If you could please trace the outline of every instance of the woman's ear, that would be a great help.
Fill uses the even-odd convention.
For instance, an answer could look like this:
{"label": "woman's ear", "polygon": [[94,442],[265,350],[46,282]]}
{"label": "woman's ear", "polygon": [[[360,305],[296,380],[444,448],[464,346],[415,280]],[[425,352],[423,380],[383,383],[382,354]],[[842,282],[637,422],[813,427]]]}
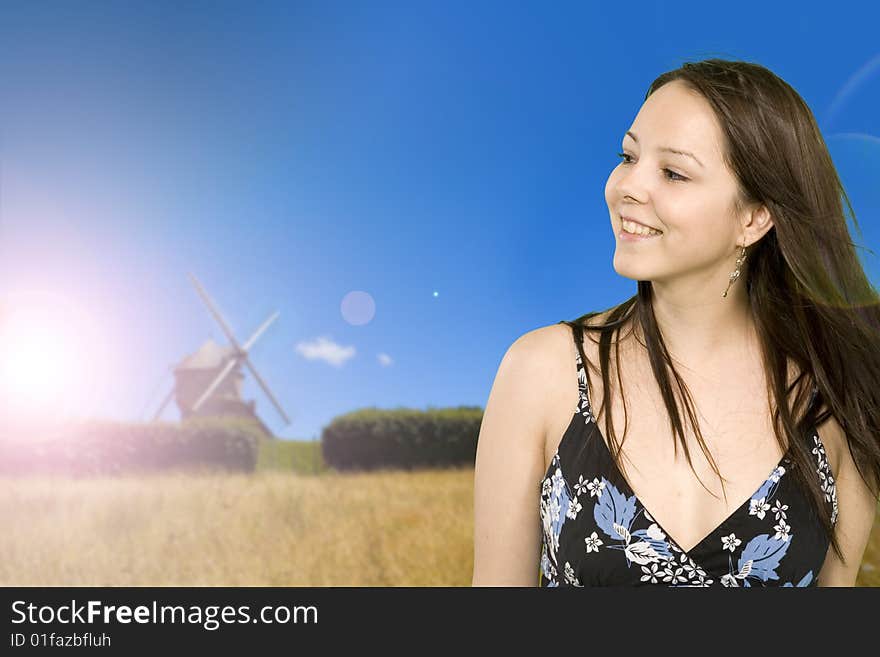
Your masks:
{"label": "woman's ear", "polygon": [[752,245],[761,239],[774,225],[771,214],[764,204],[759,204],[746,213],[744,222],[742,227],[746,234],[746,243]]}

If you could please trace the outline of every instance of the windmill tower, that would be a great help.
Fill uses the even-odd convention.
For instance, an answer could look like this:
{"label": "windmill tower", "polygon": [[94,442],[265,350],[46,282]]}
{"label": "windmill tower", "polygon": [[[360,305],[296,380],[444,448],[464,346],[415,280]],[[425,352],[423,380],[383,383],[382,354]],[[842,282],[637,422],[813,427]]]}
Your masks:
{"label": "windmill tower", "polygon": [[277,311],[265,321],[244,344],[240,345],[214,303],[194,275],[190,274],[190,278],[200,296],[228,339],[229,345],[219,345],[210,338],[194,353],[185,358],[173,368],[175,379],[175,387],[163,401],[152,420],[156,421],[173,398],[176,402],[183,420],[191,416],[203,417],[232,416],[254,419],[269,437],[272,433],[255,413],[255,400],[242,400],[242,383],[244,375],[241,371],[242,364],[247,367],[285,422],[285,426],[290,425],[290,420],[263,379],[249,360],[248,353],[258,338],[278,316]]}

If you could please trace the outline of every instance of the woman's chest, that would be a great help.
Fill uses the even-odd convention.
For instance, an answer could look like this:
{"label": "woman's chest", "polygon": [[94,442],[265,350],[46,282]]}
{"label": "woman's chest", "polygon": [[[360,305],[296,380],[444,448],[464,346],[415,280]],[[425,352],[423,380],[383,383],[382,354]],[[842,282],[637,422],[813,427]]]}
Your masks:
{"label": "woman's chest", "polygon": [[[620,393],[615,389],[611,402],[611,421],[616,443],[623,442],[620,458],[621,473],[630,491],[685,551],[695,545],[751,498],[780,463],[785,452],[774,435],[762,372],[753,373],[744,368],[735,373],[728,386],[705,384],[695,379],[685,380],[692,397],[694,410],[705,449],[701,444],[688,418],[684,405],[678,401],[688,456],[673,433],[662,397],[652,376],[622,367],[623,389],[626,399],[626,410]],[[556,404],[556,416],[549,425],[545,447],[545,465],[549,465],[572,419],[572,385],[564,403],[561,397]],[[593,415],[597,417],[604,395],[601,378],[591,372],[589,394]],[[607,455],[614,451],[604,414],[595,420]],[[724,479],[724,490],[713,467],[713,463]]]}

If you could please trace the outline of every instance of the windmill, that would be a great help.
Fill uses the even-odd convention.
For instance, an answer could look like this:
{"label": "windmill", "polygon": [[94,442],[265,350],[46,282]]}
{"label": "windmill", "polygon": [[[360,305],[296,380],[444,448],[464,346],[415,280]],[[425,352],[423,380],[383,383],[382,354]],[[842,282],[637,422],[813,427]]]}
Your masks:
{"label": "windmill", "polygon": [[183,419],[192,416],[239,416],[256,420],[267,435],[272,436],[271,432],[255,413],[255,400],[243,401],[241,386],[244,376],[241,371],[241,365],[246,366],[286,423],[285,427],[290,424],[290,420],[263,379],[248,358],[248,353],[256,341],[280,313],[276,312],[262,324],[244,344],[240,345],[208,294],[192,273],[190,278],[197,291],[229,340],[229,345],[219,345],[209,338],[198,350],[185,358],[173,368],[175,379],[175,387],[163,401],[153,419],[158,420],[170,400],[175,399]]}

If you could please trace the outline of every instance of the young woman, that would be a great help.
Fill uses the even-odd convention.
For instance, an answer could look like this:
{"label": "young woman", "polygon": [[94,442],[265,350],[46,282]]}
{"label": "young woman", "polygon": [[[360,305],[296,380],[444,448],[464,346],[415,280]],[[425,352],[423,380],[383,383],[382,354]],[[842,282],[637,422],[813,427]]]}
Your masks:
{"label": "young woman", "polygon": [[605,195],[616,243],[613,265],[617,274],[637,281],[637,294],[613,308],[526,332],[509,347],[500,364],[482,419],[475,466],[475,534],[473,585],[554,586],[637,585],[686,586],[853,586],[874,520],[880,488],[880,299],[863,271],[848,234],[843,203],[853,212],[809,107],[789,85],[764,67],[744,62],[710,60],[685,64],[655,80],[622,143],[621,160],[606,182]]}

